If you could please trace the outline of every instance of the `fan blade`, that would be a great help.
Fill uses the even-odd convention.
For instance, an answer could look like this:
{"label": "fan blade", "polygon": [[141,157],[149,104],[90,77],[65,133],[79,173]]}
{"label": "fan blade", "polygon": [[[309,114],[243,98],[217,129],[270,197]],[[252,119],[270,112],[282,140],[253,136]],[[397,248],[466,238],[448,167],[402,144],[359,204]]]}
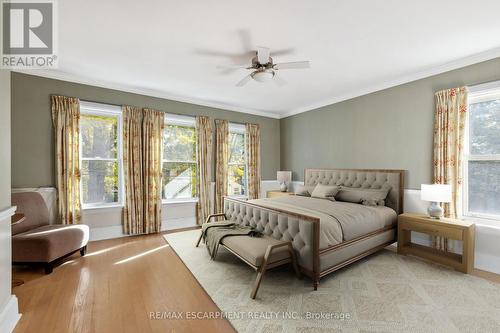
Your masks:
{"label": "fan blade", "polygon": [[273,65],[274,69],[280,70],[283,69],[299,69],[310,68],[310,62],[308,61],[299,61],[297,62],[292,62],[280,63]]}
{"label": "fan blade", "polygon": [[247,69],[248,67],[248,65],[219,65],[215,67],[218,69]]}
{"label": "fan blade", "polygon": [[241,87],[247,84],[250,79],[252,78],[251,74],[250,74],[246,76],[236,84],[237,87]]}
{"label": "fan blade", "polygon": [[257,46],[257,57],[260,64],[264,65],[268,63],[269,63],[270,51],[270,49],[266,47]]}
{"label": "fan blade", "polygon": [[275,72],[275,74],[273,78],[274,82],[279,86],[283,86],[287,84],[287,81],[285,80]]}

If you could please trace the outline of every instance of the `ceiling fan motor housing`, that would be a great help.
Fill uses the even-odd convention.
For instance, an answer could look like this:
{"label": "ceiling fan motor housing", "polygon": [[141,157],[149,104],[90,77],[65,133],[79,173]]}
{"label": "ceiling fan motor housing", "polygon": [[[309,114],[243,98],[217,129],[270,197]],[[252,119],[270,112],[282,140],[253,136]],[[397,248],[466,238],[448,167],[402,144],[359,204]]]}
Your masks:
{"label": "ceiling fan motor housing", "polygon": [[257,56],[256,56],[252,58],[252,67],[256,69],[262,69],[260,68],[267,69],[272,69],[273,67],[274,66],[272,57],[269,57],[269,59],[268,63],[264,64],[259,63],[258,58]]}

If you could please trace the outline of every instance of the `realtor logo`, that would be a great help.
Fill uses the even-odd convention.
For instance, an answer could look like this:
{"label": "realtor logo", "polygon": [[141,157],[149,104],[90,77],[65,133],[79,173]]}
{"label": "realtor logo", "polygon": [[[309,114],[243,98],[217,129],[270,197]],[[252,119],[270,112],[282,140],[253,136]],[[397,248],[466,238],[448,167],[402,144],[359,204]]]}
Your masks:
{"label": "realtor logo", "polygon": [[53,0],[35,1],[2,0],[1,4],[2,12],[2,42],[1,67],[12,69],[53,68],[57,67],[57,57],[55,53],[55,38],[56,34],[55,15],[55,4]]}

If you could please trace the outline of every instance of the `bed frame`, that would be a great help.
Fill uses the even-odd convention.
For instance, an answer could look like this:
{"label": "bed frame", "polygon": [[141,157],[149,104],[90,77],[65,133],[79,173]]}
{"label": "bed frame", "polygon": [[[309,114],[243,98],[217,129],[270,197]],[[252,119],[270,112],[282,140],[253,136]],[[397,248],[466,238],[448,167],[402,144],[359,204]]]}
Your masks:
{"label": "bed frame", "polygon": [[[320,278],[384,248],[396,241],[397,225],[384,228],[345,242],[322,249],[319,248],[320,228],[320,218],[299,214],[284,210],[264,207],[249,201],[224,197],[224,213],[227,220],[231,220],[237,223],[254,227],[265,234],[280,240],[291,241],[293,247],[297,254],[298,265],[301,273],[312,279],[314,290],[318,287]],[[328,185],[339,185],[356,188],[379,188],[385,185],[390,185],[391,189],[386,200],[386,206],[395,210],[397,214],[401,214],[403,210],[404,190],[404,170],[368,169],[305,169],[304,184],[309,185],[323,184]]]}

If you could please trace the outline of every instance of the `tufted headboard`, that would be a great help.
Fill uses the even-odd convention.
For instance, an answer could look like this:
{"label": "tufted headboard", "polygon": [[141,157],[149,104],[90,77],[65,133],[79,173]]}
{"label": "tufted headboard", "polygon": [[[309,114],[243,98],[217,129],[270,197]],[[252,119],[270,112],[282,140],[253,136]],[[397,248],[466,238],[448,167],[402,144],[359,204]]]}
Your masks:
{"label": "tufted headboard", "polygon": [[319,183],[326,185],[339,185],[347,187],[360,188],[371,188],[375,189],[380,188],[385,184],[390,185],[391,189],[388,194],[386,201],[386,206],[392,208],[400,215],[403,211],[404,177],[404,170],[390,170],[368,169],[305,169],[304,182],[305,185],[315,185]]}

